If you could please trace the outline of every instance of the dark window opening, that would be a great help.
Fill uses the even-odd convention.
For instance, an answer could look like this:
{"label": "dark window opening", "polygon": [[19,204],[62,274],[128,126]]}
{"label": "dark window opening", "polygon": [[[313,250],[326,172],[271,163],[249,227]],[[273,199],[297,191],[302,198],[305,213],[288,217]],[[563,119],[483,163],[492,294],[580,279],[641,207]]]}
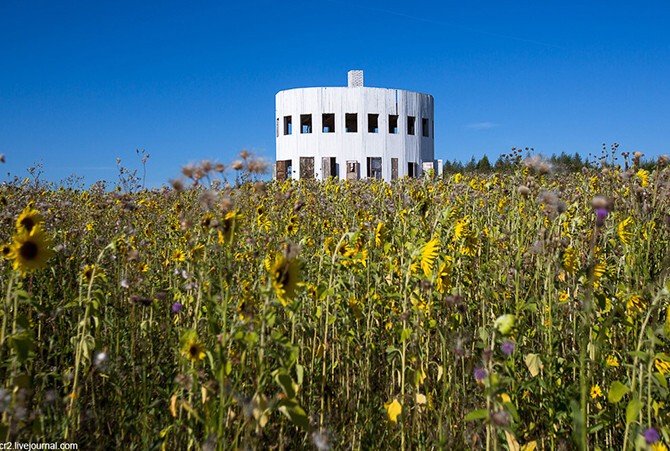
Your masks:
{"label": "dark window opening", "polygon": [[290,116],[284,116],[284,135],[291,135],[292,133],[292,117]]}
{"label": "dark window opening", "polygon": [[408,135],[415,135],[415,122],[416,118],[412,116],[408,116],[407,125],[407,131]]}
{"label": "dark window opening", "polygon": [[429,119],[427,118],[422,118],[422,133],[424,137],[429,137]]}
{"label": "dark window opening", "polygon": [[314,178],[314,157],[300,157],[300,178]]}
{"label": "dark window opening", "polygon": [[322,157],[322,179],[325,180],[330,177],[338,178],[338,174],[336,161],[336,157]]}
{"label": "dark window opening", "polygon": [[348,133],[356,133],[357,131],[357,114],[355,113],[346,113],[345,116],[345,131]]}
{"label": "dark window opening", "polygon": [[389,115],[389,133],[392,134],[397,134],[398,132],[398,115]]}
{"label": "dark window opening", "polygon": [[306,114],[304,115],[300,115],[301,131],[302,134],[305,134],[312,133],[312,115],[310,114]]}
{"label": "dark window opening", "polygon": [[408,177],[415,177],[416,175],[416,163],[410,162],[408,162],[408,168],[407,173]]}
{"label": "dark window opening", "polygon": [[378,124],[379,114],[368,114],[368,132],[371,133],[378,133]]}
{"label": "dark window opening", "polygon": [[369,178],[382,179],[382,161],[381,157],[367,157],[367,177]]}
{"label": "dark window opening", "polygon": [[323,114],[322,117],[322,132],[325,133],[334,133],[335,131],[335,115],[333,114]]}

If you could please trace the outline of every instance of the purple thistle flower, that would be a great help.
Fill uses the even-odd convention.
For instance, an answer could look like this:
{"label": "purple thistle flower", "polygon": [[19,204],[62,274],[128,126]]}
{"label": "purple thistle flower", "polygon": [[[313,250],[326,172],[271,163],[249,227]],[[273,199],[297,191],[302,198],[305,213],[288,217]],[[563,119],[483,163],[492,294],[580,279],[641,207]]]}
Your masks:
{"label": "purple thistle flower", "polygon": [[660,435],[658,431],[654,428],[648,428],[643,432],[643,436],[645,439],[646,443],[650,445],[655,443],[659,441],[660,439]]}
{"label": "purple thistle flower", "polygon": [[501,351],[508,357],[514,352],[515,348],[515,343],[512,341],[506,340],[508,341],[503,342],[501,346]]}
{"label": "purple thistle flower", "polygon": [[474,369],[474,376],[476,380],[478,383],[482,383],[487,376],[487,372],[485,368],[481,367],[478,367]]}
{"label": "purple thistle flower", "polygon": [[177,302],[176,302],[172,305],[171,309],[172,313],[176,313],[175,314],[179,313],[182,309],[183,307],[181,303]]}

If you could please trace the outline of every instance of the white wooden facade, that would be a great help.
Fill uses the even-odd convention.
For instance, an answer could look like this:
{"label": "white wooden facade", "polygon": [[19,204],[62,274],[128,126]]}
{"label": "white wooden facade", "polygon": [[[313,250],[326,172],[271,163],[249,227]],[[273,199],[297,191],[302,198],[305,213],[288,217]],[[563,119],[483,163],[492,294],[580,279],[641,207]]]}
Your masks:
{"label": "white wooden facade", "polygon": [[420,176],[424,169],[434,164],[434,101],[431,95],[403,90],[367,87],[363,86],[363,71],[350,71],[348,87],[316,87],[285,90],[276,93],[276,156],[275,175],[276,179],[314,177],[321,180],[331,176],[353,179],[372,177],[390,180],[407,176]]}

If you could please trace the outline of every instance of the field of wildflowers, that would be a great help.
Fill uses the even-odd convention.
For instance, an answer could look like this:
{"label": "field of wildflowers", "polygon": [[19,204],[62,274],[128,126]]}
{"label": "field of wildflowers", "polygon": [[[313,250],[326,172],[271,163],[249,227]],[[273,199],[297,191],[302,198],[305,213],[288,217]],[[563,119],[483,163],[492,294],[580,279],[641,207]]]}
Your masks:
{"label": "field of wildflowers", "polygon": [[670,322],[670,170],[664,157],[650,170],[641,168],[639,155],[610,156],[576,174],[553,171],[540,156],[516,162],[509,174],[450,174],[444,179],[404,179],[390,184],[378,181],[268,182],[253,180],[263,165],[245,153],[231,166],[237,180],[227,183],[223,166],[205,162],[183,168],[185,179],[173,181],[170,189],[144,190],[131,172],[122,170],[116,190],[99,183],[87,189],[41,183],[37,177],[5,183],[0,188],[0,292],[2,296],[0,343],[0,441],[74,441],[83,449],[642,449],[665,450],[670,442],[670,401],[668,397]]}

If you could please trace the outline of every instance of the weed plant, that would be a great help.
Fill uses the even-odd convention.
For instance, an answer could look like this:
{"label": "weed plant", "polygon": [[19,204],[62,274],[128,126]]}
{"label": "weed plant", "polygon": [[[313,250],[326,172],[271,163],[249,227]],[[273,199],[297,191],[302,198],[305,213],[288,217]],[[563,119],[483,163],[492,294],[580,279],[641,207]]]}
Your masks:
{"label": "weed plant", "polygon": [[599,165],[571,174],[552,173],[546,161],[534,157],[515,164],[509,175],[454,174],[442,180],[426,178],[393,181],[262,182],[254,179],[264,166],[245,152],[229,169],[206,161],[183,169],[184,178],[161,190],[145,190],[133,172],[120,168],[121,182],[112,190],[102,182],[88,188],[43,184],[38,178],[16,179],[0,186],[1,303],[0,370],[0,441],[74,441],[83,449],[665,449],[670,440],[670,408],[668,396],[670,319],[669,314],[670,170],[662,158],[653,169],[641,169],[638,155],[602,159]]}

